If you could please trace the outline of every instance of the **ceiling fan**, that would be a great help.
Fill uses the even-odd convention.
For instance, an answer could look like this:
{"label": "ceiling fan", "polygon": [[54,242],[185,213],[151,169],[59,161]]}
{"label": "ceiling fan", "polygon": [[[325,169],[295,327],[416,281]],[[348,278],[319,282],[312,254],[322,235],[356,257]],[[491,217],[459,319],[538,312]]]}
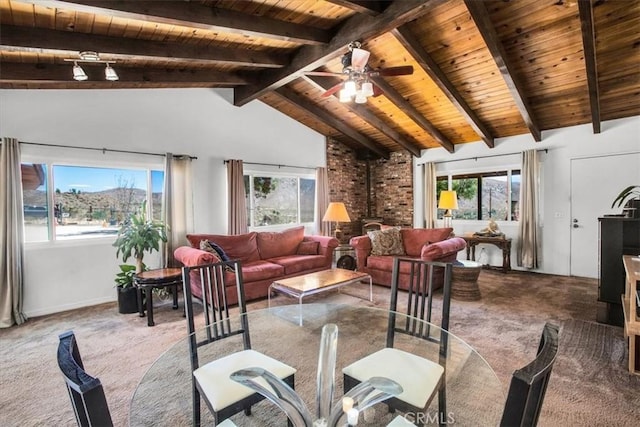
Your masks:
{"label": "ceiling fan", "polygon": [[413,66],[401,66],[378,69],[373,69],[369,67],[367,63],[370,56],[370,52],[362,49],[360,41],[354,41],[349,44],[349,51],[342,58],[343,69],[341,73],[332,72],[316,71],[307,72],[306,75],[325,76],[338,76],[347,79],[335,85],[324,92],[321,97],[328,97],[340,91],[339,96],[341,102],[348,102],[353,99],[356,103],[366,103],[369,96],[377,96],[382,94],[382,90],[371,81],[371,78],[381,76],[394,76],[409,75],[413,74]]}

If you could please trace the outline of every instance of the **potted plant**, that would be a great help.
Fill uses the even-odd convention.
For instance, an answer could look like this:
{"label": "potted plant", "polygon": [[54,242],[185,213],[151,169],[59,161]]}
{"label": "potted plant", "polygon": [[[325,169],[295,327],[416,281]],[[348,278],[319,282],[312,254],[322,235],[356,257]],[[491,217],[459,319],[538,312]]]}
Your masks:
{"label": "potted plant", "polygon": [[640,218],[640,185],[631,185],[622,190],[614,200],[611,206],[612,208],[617,207],[624,206],[623,212],[626,211],[627,217]]}
{"label": "potted plant", "polygon": [[[118,303],[119,313],[133,313],[138,311],[137,291],[133,284],[137,266],[128,264],[122,264],[119,266],[120,270],[115,279],[118,298]],[[147,268],[143,267],[143,272]]]}
{"label": "potted plant", "polygon": [[115,282],[118,291],[119,311],[123,313],[137,312],[137,293],[133,285],[134,275],[147,269],[143,262],[144,252],[160,251],[160,242],[166,242],[166,228],[163,223],[147,218],[146,201],[142,205],[140,212],[131,216],[121,227],[113,246],[117,248],[116,257],[122,257],[122,261],[126,263],[129,258],[133,257],[136,262],[135,266],[126,264],[120,265],[120,271],[116,276]]}

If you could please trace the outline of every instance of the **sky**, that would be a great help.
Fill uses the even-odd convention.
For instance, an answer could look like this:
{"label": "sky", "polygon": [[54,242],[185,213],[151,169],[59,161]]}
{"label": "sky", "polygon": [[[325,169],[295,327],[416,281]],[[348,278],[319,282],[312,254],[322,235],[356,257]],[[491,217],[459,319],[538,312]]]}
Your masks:
{"label": "sky", "polygon": [[[116,188],[121,185],[128,187],[132,184],[134,188],[146,189],[147,175],[145,170],[119,169],[69,166],[57,165],[53,167],[54,191],[58,189],[62,192],[67,192],[73,189],[83,192],[96,192]],[[153,192],[161,192],[163,183],[163,171],[152,171]]]}

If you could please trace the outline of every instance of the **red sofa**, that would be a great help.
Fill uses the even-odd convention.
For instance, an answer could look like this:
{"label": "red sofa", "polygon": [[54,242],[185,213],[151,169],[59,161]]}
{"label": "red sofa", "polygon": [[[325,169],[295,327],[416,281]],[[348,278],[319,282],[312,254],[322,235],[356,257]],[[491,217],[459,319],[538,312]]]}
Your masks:
{"label": "red sofa", "polygon": [[[332,237],[318,236],[305,236],[303,225],[280,232],[253,232],[237,235],[188,234],[187,238],[192,247],[182,246],[173,251],[175,258],[186,266],[192,266],[217,262],[219,260],[211,253],[199,249],[201,240],[213,242],[223,249],[229,259],[241,261],[246,300],[251,300],[266,297],[271,283],[277,280],[331,268],[334,250],[339,244],[338,240]],[[191,279],[193,296],[201,297],[200,278],[194,275]],[[229,295],[232,304],[237,302],[237,296],[234,288]],[[235,284],[231,279],[228,283]]]}
{"label": "red sofa", "polygon": [[[458,252],[466,248],[466,241],[459,237],[450,238],[453,228],[437,228],[433,229],[411,228],[404,228],[399,230],[402,242],[402,248],[405,254],[385,255],[372,255],[372,242],[368,235],[358,236],[351,238],[350,245],[355,248],[357,266],[357,270],[371,275],[373,282],[380,285],[391,286],[393,259],[397,256],[444,262],[451,262],[456,260]],[[408,289],[409,271],[400,270],[400,289]],[[436,280],[436,288],[441,287],[443,278],[439,276]]]}

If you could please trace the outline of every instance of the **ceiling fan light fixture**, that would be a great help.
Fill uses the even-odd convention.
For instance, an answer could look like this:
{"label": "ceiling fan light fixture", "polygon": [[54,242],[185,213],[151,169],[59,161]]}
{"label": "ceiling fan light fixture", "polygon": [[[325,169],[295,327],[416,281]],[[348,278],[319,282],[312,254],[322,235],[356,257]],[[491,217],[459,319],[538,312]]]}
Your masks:
{"label": "ceiling fan light fixture", "polygon": [[362,92],[365,97],[374,96],[373,85],[371,82],[367,81],[363,83],[361,89]]}
{"label": "ceiling fan light fixture", "polygon": [[88,77],[84,71],[78,64],[74,62],[73,73],[73,78],[78,81],[84,81],[88,79]]}
{"label": "ceiling fan light fixture", "polygon": [[344,89],[349,96],[353,96],[356,94],[357,90],[357,86],[355,81],[353,80],[347,80],[344,85]]}
{"label": "ceiling fan light fixture", "polygon": [[365,94],[364,94],[362,90],[360,90],[356,92],[355,99],[354,98],[355,103],[362,104],[366,103],[367,102],[367,98]]}
{"label": "ceiling fan light fixture", "polygon": [[106,80],[111,81],[115,81],[119,80],[119,77],[114,69],[107,63],[105,70],[105,76]]}
{"label": "ceiling fan light fixture", "polygon": [[351,95],[349,94],[348,93],[346,89],[342,89],[339,93],[339,101],[343,103],[350,102],[351,100]]}

